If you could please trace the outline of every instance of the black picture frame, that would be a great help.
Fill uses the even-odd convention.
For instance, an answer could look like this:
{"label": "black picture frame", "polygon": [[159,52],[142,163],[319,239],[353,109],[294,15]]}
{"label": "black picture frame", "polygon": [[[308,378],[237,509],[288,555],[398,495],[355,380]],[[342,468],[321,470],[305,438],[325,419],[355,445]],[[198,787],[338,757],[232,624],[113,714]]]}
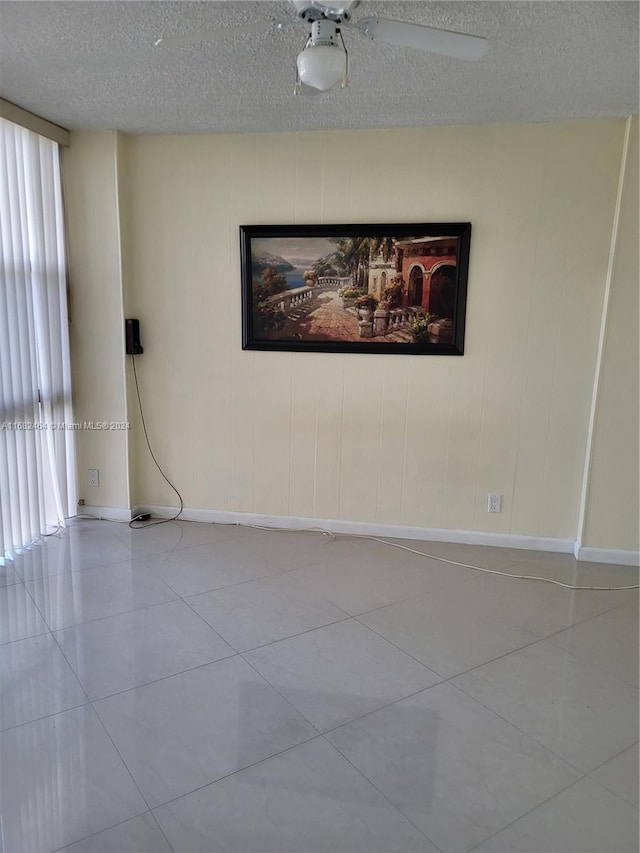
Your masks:
{"label": "black picture frame", "polygon": [[244,350],[406,354],[417,355],[464,355],[464,346],[471,226],[469,222],[336,225],[240,225],[242,288],[242,346]]}

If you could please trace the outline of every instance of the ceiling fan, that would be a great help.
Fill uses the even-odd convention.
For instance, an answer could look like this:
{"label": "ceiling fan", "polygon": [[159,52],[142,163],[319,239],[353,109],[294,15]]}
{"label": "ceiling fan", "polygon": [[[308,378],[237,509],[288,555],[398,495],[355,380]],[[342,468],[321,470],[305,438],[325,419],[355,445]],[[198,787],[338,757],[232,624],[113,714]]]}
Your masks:
{"label": "ceiling fan", "polygon": [[161,37],[155,42],[156,46],[185,45],[211,41],[242,34],[255,34],[266,31],[281,31],[294,24],[305,24],[308,28],[307,40],[296,61],[296,94],[308,94],[326,91],[341,83],[345,88],[348,78],[348,55],[342,35],[342,28],[356,31],[374,41],[380,41],[464,60],[478,60],[487,52],[488,44],[484,37],[438,29],[426,26],[376,17],[363,18],[355,22],[351,20],[351,13],[360,4],[358,0],[289,0],[296,13],[296,18],[282,20],[274,19],[246,24],[233,27],[172,37]]}

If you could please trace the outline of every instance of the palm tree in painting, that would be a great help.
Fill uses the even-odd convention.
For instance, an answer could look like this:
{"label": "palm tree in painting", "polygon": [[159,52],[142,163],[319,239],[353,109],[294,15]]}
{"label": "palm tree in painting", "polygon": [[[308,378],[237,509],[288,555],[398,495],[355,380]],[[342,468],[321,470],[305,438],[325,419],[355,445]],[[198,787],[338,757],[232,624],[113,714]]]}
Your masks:
{"label": "palm tree in painting", "polygon": [[386,262],[390,259],[394,250],[394,238],[389,236],[381,236],[358,237],[332,238],[333,242],[339,247],[335,255],[337,264],[341,266],[347,274],[351,275],[355,287],[367,290],[367,285],[370,259],[381,255]]}
{"label": "palm tree in painting", "polygon": [[370,257],[373,258],[381,255],[385,262],[389,261],[393,253],[395,244],[394,238],[389,236],[384,236],[382,237],[376,237],[368,238],[370,245]]}
{"label": "palm tree in painting", "polygon": [[338,247],[335,256],[336,263],[342,270],[345,273],[352,276],[355,286],[359,257],[359,242],[360,238],[346,237],[332,238],[331,242],[335,243]]}

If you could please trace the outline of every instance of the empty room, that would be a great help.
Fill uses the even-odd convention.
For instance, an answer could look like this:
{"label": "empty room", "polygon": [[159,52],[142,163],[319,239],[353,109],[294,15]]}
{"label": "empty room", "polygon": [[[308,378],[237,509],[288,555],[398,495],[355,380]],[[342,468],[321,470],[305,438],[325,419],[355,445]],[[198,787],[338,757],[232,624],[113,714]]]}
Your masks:
{"label": "empty room", "polygon": [[341,0],[148,0],[0,0],[0,853],[638,853],[639,312],[639,5],[626,0]]}

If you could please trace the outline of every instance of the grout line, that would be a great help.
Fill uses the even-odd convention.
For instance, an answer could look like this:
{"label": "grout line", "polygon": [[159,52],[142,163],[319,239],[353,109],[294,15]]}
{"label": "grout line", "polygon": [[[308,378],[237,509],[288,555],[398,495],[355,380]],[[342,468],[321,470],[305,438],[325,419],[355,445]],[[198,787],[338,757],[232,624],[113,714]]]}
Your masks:
{"label": "grout line", "polygon": [[258,676],[262,680],[282,698],[290,708],[306,722],[320,735],[322,735],[322,733],[315,724],[310,721],[281,691],[279,688],[274,685],[242,654],[240,656],[244,661]]}
{"label": "grout line", "polygon": [[[52,633],[48,627],[45,622],[45,630],[38,633],[32,634],[28,636],[17,639],[10,639],[0,643],[0,650],[4,647],[13,643],[21,642],[24,640],[33,639],[37,637],[42,637]],[[0,853],[2,853],[1,848],[0,849]]]}
{"label": "grout line", "polygon": [[[626,606],[630,603],[635,603],[633,602],[626,602],[623,604],[619,603],[605,609],[597,613],[579,620],[565,627],[544,636],[542,639],[550,639],[554,637],[558,634],[562,633],[585,623],[592,621],[621,608]],[[574,657],[578,657],[575,654]]]}
{"label": "grout line", "polygon": [[[630,807],[635,809],[636,813],[640,810],[640,806],[631,803],[618,793],[612,790],[601,782],[600,780],[593,778],[592,773],[595,771],[591,771],[584,777],[576,781],[580,782],[586,779],[593,784],[604,790],[616,799]],[[634,744],[630,746],[636,745]]]}
{"label": "grout line", "polygon": [[451,687],[457,690],[469,699],[475,702],[489,712],[497,717],[527,738],[533,741],[545,750],[550,753],[577,773],[578,777],[574,782],[591,772],[579,767],[567,758],[539,740],[536,736],[526,731],[514,722],[495,709],[487,705],[481,700],[463,689],[460,685],[453,683],[457,675],[445,682]]}
{"label": "grout line", "polygon": [[179,675],[184,675],[188,672],[194,672],[198,669],[204,669],[205,666],[212,666],[223,661],[238,657],[238,652],[234,651],[233,654],[227,655],[223,657],[201,663],[196,666],[191,666],[181,670],[164,675],[159,678],[155,678],[150,681],[144,681],[140,684],[134,684],[133,687],[127,687],[123,690],[118,690],[114,693],[108,693],[104,696],[96,696],[88,701],[93,705],[108,699],[113,699],[114,696],[122,696],[123,693],[129,693],[133,690],[138,690],[142,687],[148,687],[152,684],[157,684],[162,681],[166,681],[170,678],[175,678]]}
{"label": "grout line", "polygon": [[[595,771],[591,771],[583,775],[544,800],[487,837],[474,846],[468,853],[473,853],[479,846],[484,844],[489,840],[549,802],[567,791],[585,779],[590,778],[590,774]],[[630,803],[619,795],[607,788],[595,779],[589,779],[594,783],[605,790],[617,799],[626,804],[631,805]]]}
{"label": "grout line", "polygon": [[296,571],[297,569],[284,570],[266,574],[244,580],[207,589],[195,593],[181,594],[165,580],[158,575],[155,576],[164,583],[179,598],[184,601],[188,598],[193,598],[198,596],[216,592],[233,587],[239,586],[261,580],[287,573],[291,571]]}
{"label": "grout line", "polygon": [[[71,711],[85,708],[90,710],[97,718],[108,739],[111,743],[116,753],[127,773],[130,777],[136,789],[140,795],[146,807],[146,811],[139,812],[123,821],[98,831],[101,832],[107,829],[110,829],[133,818],[151,811],[148,803],[126,763],[123,759],[114,741],[97,711],[92,704],[78,706],[74,709],[67,709],[64,711],[57,712],[41,719],[48,719],[49,717],[62,715]],[[72,844],[77,843],[74,841],[69,843]],[[29,725],[25,723],[21,725]],[[65,848],[57,848],[61,850]],[[93,833],[94,835],[99,833]],[[77,839],[81,841],[82,839]]]}
{"label": "grout line", "polygon": [[95,837],[101,833],[114,829],[130,821],[147,814],[151,814],[150,809],[139,813],[109,826],[92,833],[91,834],[74,840],[63,846],[64,847],[55,848],[51,853],[58,853],[65,850],[69,847]]}
{"label": "grout line", "polygon": [[[587,775],[591,775],[611,761],[617,758],[629,750],[638,745],[638,740],[628,746],[622,749],[617,753],[604,761],[588,773]],[[604,787],[607,787],[601,782],[597,782]]]}
{"label": "grout line", "polygon": [[[236,775],[242,772],[313,741],[322,738],[322,733],[312,723],[308,724],[314,729],[315,734],[281,750],[230,772],[218,778],[212,780],[169,800],[163,802],[151,807],[135,779],[126,762],[122,757],[113,739],[101,717],[97,709],[91,703],[63,710],[39,719],[47,719],[52,716],[58,716],[74,710],[85,708],[91,708],[96,715],[107,736],[141,796],[146,806],[146,810],[138,813],[89,835],[69,843],[65,847],[91,837],[104,831],[115,827],[143,814],[152,813],[156,810],[205,788]],[[293,709],[301,717],[306,720],[303,715],[288,702],[285,697],[282,697]],[[32,722],[38,722],[34,720],[11,728],[18,728],[28,725]],[[262,680],[270,687],[272,687],[261,674],[257,673]]]}
{"label": "grout line", "polygon": [[595,783],[606,789],[610,793],[618,797],[618,798],[631,805],[638,810],[640,809],[639,805],[635,803],[631,804],[622,795],[615,791],[602,781],[593,777],[593,774],[610,762],[614,760],[635,747],[638,746],[638,740],[629,746],[623,749],[618,753],[605,761],[593,770],[588,773],[586,777]]}
{"label": "grout line", "polygon": [[[16,729],[24,727],[34,723],[41,722],[55,716],[57,716],[71,711],[89,707],[91,703],[88,699],[86,702],[62,709],[53,712],[30,720],[26,720],[3,729],[0,729],[0,736]],[[2,849],[0,846],[0,853],[2,853]]]}
{"label": "grout line", "polygon": [[[187,600],[182,599],[195,615],[209,628],[213,630],[222,641],[232,649],[233,653],[213,660],[204,662],[195,666],[186,668],[159,678],[144,682],[107,695],[93,698],[88,697],[87,702],[91,704],[97,703],[134,690],[154,684],[191,672],[237,657],[241,658],[264,680],[299,714],[317,730],[319,734],[323,733],[310,721],[279,691],[277,687],[270,682],[266,678],[250,661],[246,660],[245,655],[253,653],[253,652],[291,639],[295,639],[306,634],[321,630],[321,629],[349,621],[358,621],[356,617],[345,614],[344,618],[332,621],[323,625],[317,626],[295,634],[280,638],[265,644],[251,648],[252,649],[239,650],[227,640],[205,619],[193,609]],[[424,668],[435,674],[441,679],[440,683],[446,679],[433,670],[429,669],[425,664],[384,637],[367,625],[359,622],[361,626],[371,631],[397,649],[401,652],[414,660]],[[98,620],[92,620],[92,622],[81,623],[82,625],[91,624],[94,622],[116,617],[104,617]],[[409,695],[415,695],[427,688],[421,688],[416,691]],[[69,665],[73,673],[79,681],[74,669]],[[397,701],[402,701],[399,699],[388,704],[393,704]],[[115,614],[115,616],[124,615],[128,614]],[[154,607],[158,607],[162,605],[151,605]],[[73,628],[82,626],[69,626]],[[84,687],[79,683],[85,693]],[[127,613],[136,612],[140,611],[130,611]],[[173,602],[165,602],[166,605]],[[56,713],[45,716],[53,716]],[[400,698],[410,698],[408,696]],[[364,716],[373,712],[368,712]]]}
{"label": "grout line", "polygon": [[[410,658],[427,670],[437,676],[440,682],[445,681],[447,677],[438,672],[434,669],[426,664],[421,660],[410,652],[404,649],[393,641],[382,634],[377,630],[375,628],[360,620],[356,615],[353,619],[364,628],[372,632],[378,637],[388,643],[403,654]],[[368,611],[372,613],[376,611]]]}
{"label": "grout line", "polygon": [[[439,586],[434,588],[410,595],[402,598],[358,613],[352,614],[352,618],[357,619],[377,612],[384,609],[408,602],[414,601],[420,598],[439,592],[445,592],[450,587],[446,586]],[[470,578],[461,578],[459,583],[467,583]],[[365,627],[371,627],[367,625]]]}
{"label": "grout line", "polygon": [[321,736],[326,743],[338,753],[344,760],[348,762],[355,771],[384,798],[394,810],[397,812],[415,828],[417,832],[421,835],[440,853],[442,853],[441,849],[427,836],[425,832],[418,827],[378,786],[336,746],[328,740],[323,733]]}
{"label": "grout line", "polygon": [[155,811],[204,789],[234,776],[284,754],[313,741],[322,738],[322,733],[317,733],[306,739],[290,746],[273,754],[245,766],[241,767],[222,776],[197,787],[182,794],[174,798],[161,803],[151,809],[152,812]]}
{"label": "grout line", "polygon": [[[198,596],[213,593],[232,588],[237,587],[255,582],[283,576],[295,572],[315,568],[321,563],[299,564],[292,568],[282,569],[252,578],[227,584],[198,592],[182,595],[175,590],[164,580],[158,575],[154,575],[171,589],[176,595],[184,601],[189,598],[194,598]],[[275,568],[275,564],[267,563],[269,565]]]}
{"label": "grout line", "polygon": [[159,678],[126,688],[104,696],[94,698],[89,700],[92,705],[111,699],[115,697],[171,679],[192,672],[226,661],[239,657],[239,653],[234,651],[234,653],[217,659],[199,664]]}
{"label": "grout line", "polygon": [[575,783],[592,771],[586,771],[582,768],[576,765],[566,757],[542,742],[534,735],[526,731],[514,722],[495,709],[487,705],[481,700],[465,690],[459,685],[452,682],[459,676],[455,676],[446,682],[461,692],[470,699],[474,701],[531,740],[549,752],[579,774],[579,778],[573,781]]}
{"label": "grout line", "polygon": [[138,791],[148,811],[152,810],[143,792],[139,786],[131,771],[122,756],[113,738],[99,713],[98,709],[92,703],[91,707],[93,712],[98,719],[107,737],[111,743],[115,751],[131,779],[135,787]]}
{"label": "grout line", "polygon": [[175,849],[169,840],[152,809],[150,812],[151,819],[153,820],[159,831],[164,838],[169,848],[169,850],[175,853]]}
{"label": "grout line", "polygon": [[183,600],[179,596],[162,602],[150,603],[134,609],[89,619],[83,622],[77,623],[60,628],[51,629],[53,633],[58,633],[64,631],[80,628],[86,625],[89,625],[104,621],[137,613],[177,603]]}
{"label": "grout line", "polygon": [[14,583],[10,583],[0,586],[0,594],[4,590],[14,586],[20,585],[24,586],[25,581],[15,567],[15,563],[10,566],[14,574],[17,579]]}
{"label": "grout line", "polygon": [[42,633],[34,636],[40,636],[44,633],[48,633],[53,634],[53,631],[50,626],[44,614],[41,609],[38,605],[33,594],[32,593],[26,583],[24,583],[24,589],[27,596],[31,601],[37,612],[40,616],[43,622],[46,627],[47,631]]}
{"label": "grout line", "polygon": [[[201,614],[199,614],[188,600],[183,598],[181,600],[201,622],[212,630],[220,639],[223,642],[231,648],[236,655],[240,654],[239,650],[230,642],[223,637]],[[231,655],[226,657],[232,657]]]}
{"label": "grout line", "polygon": [[51,635],[53,640],[56,646],[59,650],[63,657],[70,671],[73,675],[76,681],[80,687],[86,699],[87,703],[90,703],[90,698],[84,686],[80,680],[74,668],[71,664],[64,650],[55,635],[52,630]]}
{"label": "grout line", "polygon": [[177,597],[163,602],[151,603],[137,607],[133,609],[115,613],[109,615],[92,618],[81,622],[63,626],[58,628],[51,628],[44,615],[40,610],[32,597],[33,602],[46,625],[49,632],[53,633],[78,628],[87,625],[113,618],[127,615],[163,605],[170,604],[181,599]]}
{"label": "grout line", "polygon": [[441,681],[426,687],[424,687],[412,692],[406,696],[402,696],[356,717],[345,721],[339,724],[321,732],[324,737],[340,729],[351,725],[388,708],[392,706],[413,698],[446,682]]}
{"label": "grout line", "polygon": [[248,649],[243,649],[238,652],[240,655],[249,654],[269,647],[288,640],[295,639],[315,631],[351,620],[354,618],[346,614],[341,618],[335,619],[330,622],[307,629],[294,634],[288,635]]}
{"label": "grout line", "polygon": [[[348,621],[355,618],[345,614],[344,618],[333,621],[325,625],[321,625],[296,634],[281,638],[254,648],[239,651],[227,640],[209,623],[199,614],[192,608],[188,601],[183,600],[193,613],[196,616],[209,628],[214,631],[221,640],[232,649],[232,654],[228,654],[203,663],[174,672],[161,677],[140,683],[116,692],[93,698],[89,697],[78,676],[66,657],[56,638],[54,637],[55,641],[65,657],[76,679],[87,696],[87,703],[76,707],[84,707],[85,704],[93,704],[131,691],[167,680],[189,672],[191,672],[237,657],[241,657],[248,664],[265,680],[263,675],[256,670],[250,662],[245,660],[244,655],[289,639],[293,639],[316,630],[333,625]],[[74,628],[94,622],[112,618],[120,615],[128,615],[126,614],[115,614],[114,617],[104,617],[98,620],[93,620],[77,626],[70,626],[70,628]],[[52,716],[59,712],[55,712],[38,719],[44,719],[49,716]],[[267,681],[278,693],[279,691],[271,683]],[[288,702],[285,697],[280,694],[284,700]],[[151,605],[154,607],[158,607],[162,605]],[[140,611],[130,611],[127,613],[138,612]],[[300,710],[294,709],[300,714]],[[9,641],[12,642],[22,642],[20,641]],[[63,631],[69,629],[59,629]],[[48,633],[54,633],[49,631]]]}
{"label": "grout line", "polygon": [[[333,744],[327,740],[326,735],[330,733],[336,729],[332,729],[325,732],[319,733],[305,740],[284,749],[267,757],[246,766],[238,769],[216,779],[210,782],[204,784],[192,790],[186,792],[170,800],[164,802],[148,810],[155,817],[154,812],[163,807],[170,804],[189,796],[208,787],[210,787],[222,781],[226,780],[243,772],[250,769],[262,764],[266,763],[272,759],[285,754],[293,750],[306,744],[310,743],[315,740],[321,739],[325,741],[330,746],[337,751],[339,755],[347,760],[350,765],[370,784],[391,804],[393,808],[400,812],[404,818],[410,822],[417,830],[422,835],[438,850],[440,850],[425,834],[422,830],[421,830],[394,804],[389,800],[383,792],[379,790],[375,784],[360,770],[357,766],[353,765],[351,761]],[[579,782],[590,774],[584,774],[570,783],[565,787],[560,790],[542,802],[535,806],[529,811],[533,811],[534,810],[548,801]],[[494,835],[506,828],[506,826],[498,830],[494,833],[479,843],[481,844],[483,843]],[[349,724],[356,721],[352,720],[347,723],[342,724],[335,728],[340,728]],[[551,752],[554,756],[558,757],[553,751],[543,745],[542,745],[547,751]],[[529,813],[527,812],[516,819],[510,823],[512,823]],[[369,716],[371,714],[376,712],[374,711],[366,713],[363,717]],[[528,737],[532,737],[530,735],[526,735],[526,733],[522,733]],[[623,799],[617,795],[619,799]],[[396,704],[395,702],[389,704]],[[147,814],[144,812],[140,814]],[[404,698],[410,698],[409,696]],[[376,710],[382,710],[381,708]],[[631,747],[627,747],[628,750]],[[626,750],[622,750],[623,753]],[[113,826],[121,825],[117,824]],[[425,692],[423,691],[417,691],[420,692]],[[402,700],[396,700],[399,701],[404,701]],[[510,721],[506,721],[507,723]],[[514,726],[514,728],[518,728]],[[127,821],[123,821],[123,823]],[[131,818],[127,819],[130,820]]]}
{"label": "grout line", "polygon": [[[221,640],[232,649],[232,653],[209,661],[171,673],[161,677],[140,683],[116,692],[97,697],[91,698],[84,687],[73,667],[68,660],[53,631],[49,630],[45,633],[22,639],[33,639],[50,634],[63,655],[72,672],[83,692],[87,698],[87,702],[72,707],[86,707],[86,705],[96,703],[154,684],[191,672],[237,657],[241,657],[249,665],[286,701],[291,705],[291,703],[249,662],[243,656],[252,652],[286,640],[295,638],[330,625],[340,624],[354,618],[346,614],[344,618],[292,635],[278,639],[266,644],[242,651],[238,651],[232,644],[216,631],[216,629],[194,610],[186,599],[184,602],[197,617],[209,628],[214,631]],[[141,611],[138,610],[134,611],[129,611],[124,614],[114,614],[114,616],[104,617],[67,628],[58,630],[68,630],[108,619],[115,618],[121,615],[125,615]],[[72,708],[52,712],[36,719],[45,719]],[[29,722],[34,722],[37,720],[31,720],[24,723],[17,724],[4,730],[7,731],[20,725],[25,725]],[[14,642],[22,642],[22,640],[14,640],[2,645],[7,645]],[[306,719],[295,706],[291,706],[302,716]],[[150,607],[158,607],[163,605],[159,604]],[[169,604],[174,602],[164,602],[164,604]]]}
{"label": "grout line", "polygon": [[17,571],[12,567],[11,567],[16,579],[13,581],[0,585],[0,590],[4,589],[8,589],[9,587],[24,583],[22,579],[19,575]]}
{"label": "grout line", "polygon": [[130,565],[133,562],[143,562],[144,558],[132,557],[133,558],[113,562],[88,565],[84,565],[79,568],[70,568],[64,571],[48,573],[38,577],[30,577],[23,580],[23,584],[32,583],[45,582],[51,578],[62,577],[66,577],[70,575],[75,575],[80,573],[102,569],[110,569],[116,566],[126,564]]}
{"label": "grout line", "polygon": [[547,637],[540,637],[497,656],[496,657],[473,666],[468,669],[448,677],[446,680],[449,681],[467,674],[511,655],[529,648],[535,645],[546,641]]}
{"label": "grout line", "polygon": [[413,659],[427,669],[437,675],[441,680],[425,688],[420,689],[408,695],[395,700],[321,733],[325,735],[335,730],[351,724],[386,708],[427,691],[443,684],[447,684],[455,688],[490,712],[494,714],[526,736],[534,741],[580,773],[584,773],[583,769],[574,765],[563,756],[559,754],[492,708],[457,685],[452,682],[459,677],[500,659],[544,641],[544,638],[534,640],[530,643],[507,652],[491,660],[484,662],[464,671],[448,677],[439,675],[435,670],[429,668],[423,662],[409,654],[373,629],[370,629],[399,650]]}
{"label": "grout line", "polygon": [[[582,657],[569,649],[562,648],[559,644],[555,645],[552,643],[553,648],[565,654],[586,666],[592,667],[600,672],[605,673],[611,678],[637,691],[639,690],[639,684],[628,681],[624,678],[611,672],[604,666]],[[559,634],[563,633],[570,629],[563,629],[548,637],[545,637],[544,640],[551,640]],[[574,628],[585,623],[581,622],[574,626],[569,626]],[[584,621],[591,621],[590,618]],[[601,616],[606,614],[597,614]]]}
{"label": "grout line", "polygon": [[[464,671],[448,677],[440,676],[436,671],[429,668],[424,663],[382,636],[377,634],[383,639],[405,654],[412,658],[426,668],[440,677],[440,681],[427,687],[395,700],[357,717],[322,732],[325,735],[405,700],[409,699],[435,687],[445,684],[452,686],[496,716],[528,738],[532,740],[580,774],[580,778],[593,772],[593,770],[585,772],[583,768],[579,767],[562,755],[543,743],[530,733],[525,731],[512,721],[505,717],[495,709],[487,705],[479,699],[466,691],[457,684],[452,683],[456,679],[488,664],[545,641],[548,638],[540,638],[468,669]],[[569,655],[582,663],[588,663],[579,659],[574,655]],[[622,684],[633,687],[619,678]],[[623,752],[633,744],[620,751]]]}

